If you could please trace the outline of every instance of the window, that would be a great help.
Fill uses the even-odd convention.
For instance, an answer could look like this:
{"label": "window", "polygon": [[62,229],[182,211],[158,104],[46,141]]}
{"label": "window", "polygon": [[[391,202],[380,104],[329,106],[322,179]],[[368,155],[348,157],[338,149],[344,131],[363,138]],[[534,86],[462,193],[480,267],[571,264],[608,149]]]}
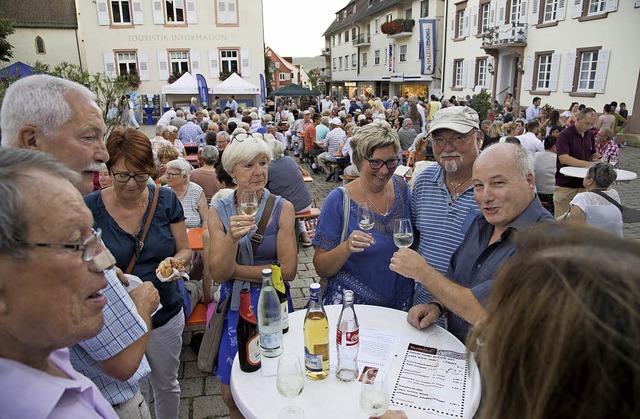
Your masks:
{"label": "window", "polygon": [[458,60],[454,60],[454,75],[453,80],[454,84],[453,87],[458,88],[459,88],[463,87],[464,71],[464,64],[462,59],[456,59]]}
{"label": "window", "polygon": [[580,60],[577,91],[582,91],[593,90],[595,86],[596,75],[598,64],[598,51],[585,51],[580,54]]}
{"label": "window", "polygon": [[[137,57],[135,51],[125,51],[123,52],[117,52],[116,57],[117,63],[116,61],[117,74],[119,75],[138,74],[137,67]],[[186,57],[186,51],[185,54]]]}
{"label": "window", "polygon": [[380,29],[380,18],[376,18],[378,19],[375,19],[374,24],[375,33],[379,33]]}
{"label": "window", "polygon": [[344,41],[346,44],[349,40],[349,32],[348,30],[344,32]]}
{"label": "window", "polygon": [[336,71],[337,69],[337,59],[335,58],[333,58],[333,71]]}
{"label": "window", "polygon": [[475,85],[480,86],[487,87],[488,83],[487,82],[488,78],[487,73],[488,75],[487,66],[487,58],[478,58],[476,62],[476,72]]}
{"label": "window", "polygon": [[335,35],[332,37],[333,43],[334,48],[336,45],[336,37]]}
{"label": "window", "polygon": [[591,15],[604,13],[605,11],[606,0],[588,0],[588,6],[587,15]]}
{"label": "window", "polygon": [[460,38],[465,36],[465,27],[466,9],[462,9],[456,12],[456,20],[455,25],[456,23],[455,32],[455,38]]}
{"label": "window", "polygon": [[348,56],[344,56],[345,68],[345,70],[349,70],[349,56],[347,55]]}
{"label": "window", "polygon": [[490,2],[486,2],[480,5],[479,9],[478,32],[480,35],[487,29],[491,27],[493,22],[491,22],[490,15]]}
{"label": "window", "polygon": [[233,72],[239,73],[239,51],[236,49],[230,49],[228,50],[221,50],[220,53],[221,71],[230,73]]}
{"label": "window", "polygon": [[422,0],[420,3],[420,17],[427,17],[429,12],[429,0]]}
{"label": "window", "polygon": [[128,0],[111,0],[111,18],[113,24],[131,24],[131,17],[130,4]]}
{"label": "window", "polygon": [[275,64],[275,68],[278,69],[280,68],[280,62],[276,62]]}
{"label": "window", "polygon": [[282,81],[286,81],[290,80],[290,73],[286,73],[283,72],[279,73],[279,80]]}
{"label": "window", "polygon": [[379,65],[380,63],[380,50],[375,50],[374,53],[374,65]]}
{"label": "window", "polygon": [[40,36],[38,36],[35,38],[36,48],[36,53],[39,54],[46,54],[46,51],[44,41]]}
{"label": "window", "polygon": [[184,23],[185,21],[184,0],[165,0],[166,10],[166,23]]}
{"label": "window", "polygon": [[356,54],[352,54],[351,57],[351,61],[352,67],[354,70],[357,66],[357,61]]}
{"label": "window", "polygon": [[362,67],[367,67],[367,61],[368,55],[365,51],[363,54],[362,52]]}
{"label": "window", "polygon": [[[525,12],[526,14],[526,9],[523,8],[523,0],[511,0],[509,12],[509,21],[506,23],[520,23],[521,18]],[[525,3],[524,7],[526,7]]]}
{"label": "window", "polygon": [[341,45],[342,43],[342,33],[338,34],[338,44]]}
{"label": "window", "polygon": [[399,49],[399,61],[402,62],[406,62],[407,60],[406,54],[407,52],[407,45],[401,45]]}
{"label": "window", "polygon": [[544,0],[544,6],[542,22],[546,23],[555,21],[557,18],[558,0]]}
{"label": "window", "polygon": [[355,40],[357,37],[357,28],[355,27],[353,28],[352,29],[351,36],[352,40]]}
{"label": "window", "polygon": [[391,22],[393,19],[393,17],[391,13],[390,13],[386,15],[386,22]]}
{"label": "window", "polygon": [[343,68],[343,57],[339,57],[339,63],[338,70],[342,70]]}
{"label": "window", "polygon": [[405,19],[410,20],[408,19],[412,19],[412,9],[410,8],[405,10]]}
{"label": "window", "polygon": [[188,51],[170,51],[170,59],[171,73],[173,74],[177,73],[181,74],[185,72],[189,71],[189,66]]}
{"label": "window", "polygon": [[216,0],[217,5],[216,8],[216,23],[223,25],[234,25],[238,24],[237,7],[237,0]]}
{"label": "window", "polygon": [[551,72],[552,54],[542,54],[536,56],[536,69],[537,77],[535,86],[536,90],[549,90],[551,81]]}

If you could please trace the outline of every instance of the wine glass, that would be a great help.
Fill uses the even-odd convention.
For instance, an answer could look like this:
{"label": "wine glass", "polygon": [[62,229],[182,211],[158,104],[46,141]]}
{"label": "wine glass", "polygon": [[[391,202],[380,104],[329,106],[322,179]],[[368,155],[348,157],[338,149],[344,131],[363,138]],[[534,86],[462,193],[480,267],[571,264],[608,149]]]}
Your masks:
{"label": "wine glass", "polygon": [[[286,398],[291,399],[299,395],[302,391],[305,384],[305,380],[300,361],[297,355],[289,353],[285,353],[280,356],[278,364],[277,383],[277,388],[279,393]],[[280,411],[279,418],[283,419],[287,418],[291,419],[295,418],[300,419],[304,418],[304,411],[298,406],[289,405]]]}
{"label": "wine glass", "polygon": [[240,204],[241,210],[244,215],[248,215],[253,216],[257,213],[258,209],[258,204],[257,195],[255,191],[244,191],[241,196],[241,200]]}
{"label": "wine glass", "polygon": [[364,374],[359,401],[361,409],[369,416],[376,417],[383,415],[388,410],[390,401],[387,385],[387,377],[385,373],[377,369],[368,369]]}
{"label": "wine glass", "polygon": [[408,247],[412,245],[413,241],[413,233],[410,219],[404,218],[400,219],[396,219],[394,223],[394,233],[393,237],[395,245],[400,248],[404,247]]}
{"label": "wine glass", "polygon": [[362,230],[367,231],[373,228],[375,224],[372,213],[367,202],[363,202],[358,205],[357,214],[358,225]]}

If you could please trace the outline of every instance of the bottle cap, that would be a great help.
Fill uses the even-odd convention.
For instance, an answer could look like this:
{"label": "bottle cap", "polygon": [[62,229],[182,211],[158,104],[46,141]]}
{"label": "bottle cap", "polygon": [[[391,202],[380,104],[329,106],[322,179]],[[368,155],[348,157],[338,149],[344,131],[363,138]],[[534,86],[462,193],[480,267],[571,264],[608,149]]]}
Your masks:
{"label": "bottle cap", "polygon": [[354,294],[352,290],[343,289],[343,300],[346,301],[353,301],[354,297]]}
{"label": "bottle cap", "polygon": [[268,276],[272,275],[272,270],[270,268],[266,268],[262,270],[262,275],[264,276]]}
{"label": "bottle cap", "polygon": [[322,286],[318,283],[314,283],[316,282],[310,284],[310,290],[313,291],[319,291],[321,287]]}

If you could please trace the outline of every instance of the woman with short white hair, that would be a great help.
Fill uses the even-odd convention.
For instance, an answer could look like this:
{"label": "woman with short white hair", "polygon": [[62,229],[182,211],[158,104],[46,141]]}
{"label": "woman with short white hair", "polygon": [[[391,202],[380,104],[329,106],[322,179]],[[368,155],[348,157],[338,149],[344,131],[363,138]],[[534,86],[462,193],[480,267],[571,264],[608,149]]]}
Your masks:
{"label": "woman with short white hair", "polygon": [[207,201],[203,189],[197,184],[190,181],[190,177],[192,169],[191,164],[184,160],[180,159],[169,161],[166,165],[165,177],[167,178],[167,186],[176,194],[182,205],[186,219],[185,223],[187,228],[192,228],[199,227],[206,225],[207,217]]}

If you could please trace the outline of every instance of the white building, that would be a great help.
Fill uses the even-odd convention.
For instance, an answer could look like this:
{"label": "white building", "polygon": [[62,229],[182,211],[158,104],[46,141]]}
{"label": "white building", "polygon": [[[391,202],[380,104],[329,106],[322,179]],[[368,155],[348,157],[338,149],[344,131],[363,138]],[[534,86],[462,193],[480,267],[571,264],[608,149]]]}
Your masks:
{"label": "white building", "polygon": [[625,102],[631,115],[640,113],[640,77],[640,51],[635,43],[640,39],[640,0],[454,0],[447,3],[446,71],[443,83],[443,91],[446,97],[454,95],[462,99],[484,87],[500,101],[510,92],[524,109],[531,104],[534,97],[539,96],[543,102],[560,109],[567,109],[573,100],[602,112],[603,105],[612,101]]}
{"label": "white building", "polygon": [[351,97],[355,94],[394,95],[416,94],[423,97],[440,90],[441,68],[441,51],[438,39],[444,25],[443,16],[444,4],[442,0],[351,0],[346,6],[336,13],[336,19],[325,32],[326,47],[322,54],[328,57],[327,68],[331,70],[331,78],[327,92],[338,97],[346,96]]}

